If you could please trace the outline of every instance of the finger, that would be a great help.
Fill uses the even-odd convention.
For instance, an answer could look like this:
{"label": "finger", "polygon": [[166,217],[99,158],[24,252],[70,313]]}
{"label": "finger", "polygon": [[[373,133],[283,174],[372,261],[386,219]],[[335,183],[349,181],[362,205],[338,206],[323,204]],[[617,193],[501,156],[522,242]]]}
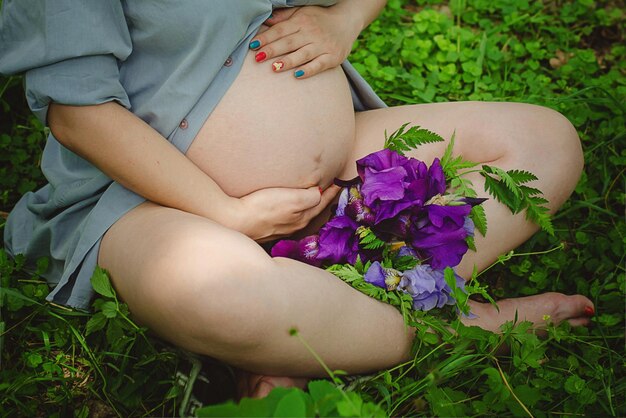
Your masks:
{"label": "finger", "polygon": [[266,25],[271,26],[289,19],[300,7],[293,7],[291,8],[287,8],[273,9],[272,14],[265,22]]}
{"label": "finger", "polygon": [[296,50],[286,51],[284,53],[291,52],[272,63],[272,69],[276,72],[282,72],[290,70],[296,67],[301,66],[309,62],[318,56],[319,56],[314,45],[312,44],[307,44]]}
{"label": "finger", "polygon": [[295,213],[303,212],[311,208],[316,207],[320,203],[322,198],[322,194],[318,186],[313,186],[307,189],[302,189],[298,190],[298,195],[296,204],[299,209],[294,210],[294,214]]}
{"label": "finger", "polygon": [[329,205],[330,205],[341,189],[341,187],[334,185],[332,185],[322,192],[320,203],[316,206],[309,209],[303,212],[303,216],[307,221],[313,218],[322,212]]}
{"label": "finger", "polygon": [[331,55],[327,54],[324,54],[319,56],[305,64],[295,69],[294,76],[298,79],[304,79],[309,78],[324,71],[329,68],[333,68]]}
{"label": "finger", "polygon": [[277,40],[297,32],[299,28],[297,25],[290,21],[283,21],[271,27],[267,30],[259,34],[252,39],[249,45],[250,49],[257,50],[268,51],[263,48]]}
{"label": "finger", "polygon": [[[270,59],[288,54],[290,55],[297,52],[308,46],[309,42],[301,32],[297,32],[279,39],[265,46],[258,50],[257,55],[263,54],[264,60]],[[313,52],[310,47],[304,54],[312,56],[308,59],[310,60],[314,57]],[[288,59],[288,55],[280,59],[284,66],[285,60]],[[292,67],[298,65],[306,63],[308,61],[303,61],[296,64],[292,63]],[[301,56],[304,53],[300,53]],[[257,58],[257,62],[260,62]]]}

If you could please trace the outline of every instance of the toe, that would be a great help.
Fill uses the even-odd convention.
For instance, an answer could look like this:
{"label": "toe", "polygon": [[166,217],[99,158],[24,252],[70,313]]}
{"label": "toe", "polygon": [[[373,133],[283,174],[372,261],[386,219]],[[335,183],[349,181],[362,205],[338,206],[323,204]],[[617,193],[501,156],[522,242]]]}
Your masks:
{"label": "toe", "polygon": [[573,318],[568,320],[569,324],[573,327],[585,326],[589,326],[591,322],[589,318],[584,317],[581,317],[577,318]]}
{"label": "toe", "polygon": [[557,323],[565,320],[569,320],[571,324],[573,320],[584,319],[594,316],[595,308],[593,302],[586,297],[581,295],[572,295],[570,296],[562,295],[556,307],[554,316]]}

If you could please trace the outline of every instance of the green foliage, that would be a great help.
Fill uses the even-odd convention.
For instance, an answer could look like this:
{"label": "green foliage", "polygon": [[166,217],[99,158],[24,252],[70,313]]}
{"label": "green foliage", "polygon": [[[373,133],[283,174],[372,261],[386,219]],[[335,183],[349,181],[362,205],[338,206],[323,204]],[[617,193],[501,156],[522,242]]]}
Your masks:
{"label": "green foliage", "polygon": [[[606,1],[450,0],[389,0],[386,10],[357,41],[350,60],[388,104],[430,103],[460,100],[520,101],[544,105],[563,113],[575,126],[582,140],[586,167],[572,197],[553,218],[554,236],[541,231],[515,252],[503,255],[496,264],[467,285],[473,292],[495,298],[552,291],[586,294],[594,301],[597,313],[589,328],[549,327],[543,340],[527,332],[527,323],[507,324],[499,335],[427,314],[416,316],[416,336],[410,361],[374,374],[342,378],[342,385],[310,382],[307,394],[294,389],[275,392],[273,414],[286,411],[275,406],[282,401],[291,414],[316,411],[321,416],[359,414],[350,405],[362,405],[359,413],[374,416],[382,410],[386,416],[528,416],[527,410],[534,416],[626,416],[626,378],[624,374],[624,296],[626,292],[624,198],[624,171],[626,167],[626,55],[623,2]],[[24,259],[11,260],[0,250],[0,360],[0,416],[26,416],[176,415],[182,395],[173,375],[186,356],[130,325],[123,316],[128,312],[113,296],[103,294],[94,314],[63,310],[42,302],[49,289],[38,274],[45,270],[43,261],[37,274],[23,272]],[[8,211],[20,195],[42,183],[39,161],[46,132],[24,107],[19,77],[0,79],[0,211]],[[472,169],[450,153],[444,167],[462,172]],[[245,401],[235,407],[240,416],[248,404],[250,415],[260,415],[257,401]],[[367,266],[342,273],[358,281]],[[458,193],[473,185],[457,180]],[[477,227],[484,219],[472,212]],[[110,322],[121,328],[108,332]]]}
{"label": "green foliage", "polygon": [[421,144],[440,142],[445,141],[440,135],[414,125],[407,130],[405,129],[410,123],[405,123],[389,137],[385,131],[385,142],[384,147],[397,152],[402,155],[407,151],[417,148]]}
{"label": "green foliage", "polygon": [[[485,178],[485,189],[499,201],[507,206],[514,214],[526,209],[526,218],[531,221],[536,223],[545,231],[551,235],[554,235],[554,230],[547,207],[542,205],[549,203],[545,198],[541,197],[542,193],[540,190],[525,185],[525,183],[538,179],[535,175],[527,171],[519,170],[511,170],[505,171],[499,168],[486,165],[483,165],[480,174]],[[493,175],[497,175],[496,179]]]}
{"label": "green foliage", "polygon": [[1,336],[0,405],[1,416],[64,416],[119,415],[124,416],[163,415],[175,405],[181,387],[173,380],[181,352],[146,334],[146,328],[140,328],[129,319],[127,306],[117,300],[107,276],[101,269],[94,277],[93,283],[101,297],[94,301],[94,314],[71,310],[46,303],[44,299],[50,290],[40,275],[47,267],[44,261],[38,263],[40,269],[30,274],[23,269],[24,261],[22,257],[12,260],[0,248],[0,306],[2,310],[0,321],[3,332]]}

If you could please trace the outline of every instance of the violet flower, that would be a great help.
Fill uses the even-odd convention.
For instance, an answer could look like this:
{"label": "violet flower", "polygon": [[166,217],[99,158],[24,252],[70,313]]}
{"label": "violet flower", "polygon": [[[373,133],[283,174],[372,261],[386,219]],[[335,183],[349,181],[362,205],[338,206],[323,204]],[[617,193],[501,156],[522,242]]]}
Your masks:
{"label": "violet flower", "polygon": [[324,263],[331,264],[343,263],[347,262],[353,264],[356,262],[357,255],[359,255],[358,250],[359,239],[356,234],[356,230],[360,225],[348,216],[344,215],[342,216],[335,216],[322,227],[319,232],[319,251],[316,258]]}
{"label": "violet flower", "polygon": [[426,216],[420,219],[412,224],[408,239],[412,247],[427,259],[432,267],[436,269],[457,266],[468,249],[465,239],[468,234],[464,227],[465,221],[471,209],[471,205],[449,206],[428,205],[424,207]]}
{"label": "violet flower", "polygon": [[318,267],[323,263],[317,257],[319,250],[319,235],[311,235],[313,236],[308,236],[298,241],[290,240],[283,240],[279,241],[271,248],[271,257],[285,257],[301,261],[308,264]]}
{"label": "violet flower", "polygon": [[[451,294],[452,290],[445,281],[444,275],[444,271],[431,268],[429,265],[422,264],[404,272],[397,289],[407,292],[412,296],[414,309],[418,310],[427,311],[436,307],[440,308],[446,305],[452,305],[456,302]],[[464,280],[455,274],[457,287],[464,289]]]}
{"label": "violet flower", "polygon": [[427,199],[429,189],[428,170],[424,163],[415,159],[405,157],[390,149],[384,149],[373,153],[357,161],[357,171],[363,183],[361,187],[365,205],[371,209],[375,215],[375,224],[394,217],[405,209],[421,207]]}
{"label": "violet flower", "polygon": [[401,272],[397,270],[389,268],[383,268],[379,261],[374,261],[370,266],[364,276],[364,280],[367,282],[390,291],[395,290],[400,282],[401,278]]}

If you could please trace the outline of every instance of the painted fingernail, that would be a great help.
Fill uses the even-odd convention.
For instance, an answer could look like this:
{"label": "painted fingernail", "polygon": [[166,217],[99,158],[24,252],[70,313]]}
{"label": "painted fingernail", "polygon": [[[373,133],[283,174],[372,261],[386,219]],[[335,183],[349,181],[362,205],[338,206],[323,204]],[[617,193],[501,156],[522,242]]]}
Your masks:
{"label": "painted fingernail", "polygon": [[261,51],[256,54],[255,57],[256,62],[260,62],[264,61],[267,57],[267,55],[265,52]]}
{"label": "painted fingernail", "polygon": [[272,64],[273,67],[273,71],[279,71],[284,67],[284,63],[281,61],[277,61]]}
{"label": "painted fingernail", "polygon": [[252,49],[258,49],[261,45],[260,41],[258,40],[254,40],[249,44],[249,48]]}
{"label": "painted fingernail", "polygon": [[272,19],[274,17],[273,14],[269,14],[271,15],[267,18],[269,19]]}
{"label": "painted fingernail", "polygon": [[589,306],[588,306],[584,308],[584,312],[586,316],[591,317],[593,317],[595,314],[594,308]]}
{"label": "painted fingernail", "polygon": [[300,78],[300,77],[304,76],[305,72],[302,70],[298,70],[296,71],[295,71],[294,75],[296,78]]}

